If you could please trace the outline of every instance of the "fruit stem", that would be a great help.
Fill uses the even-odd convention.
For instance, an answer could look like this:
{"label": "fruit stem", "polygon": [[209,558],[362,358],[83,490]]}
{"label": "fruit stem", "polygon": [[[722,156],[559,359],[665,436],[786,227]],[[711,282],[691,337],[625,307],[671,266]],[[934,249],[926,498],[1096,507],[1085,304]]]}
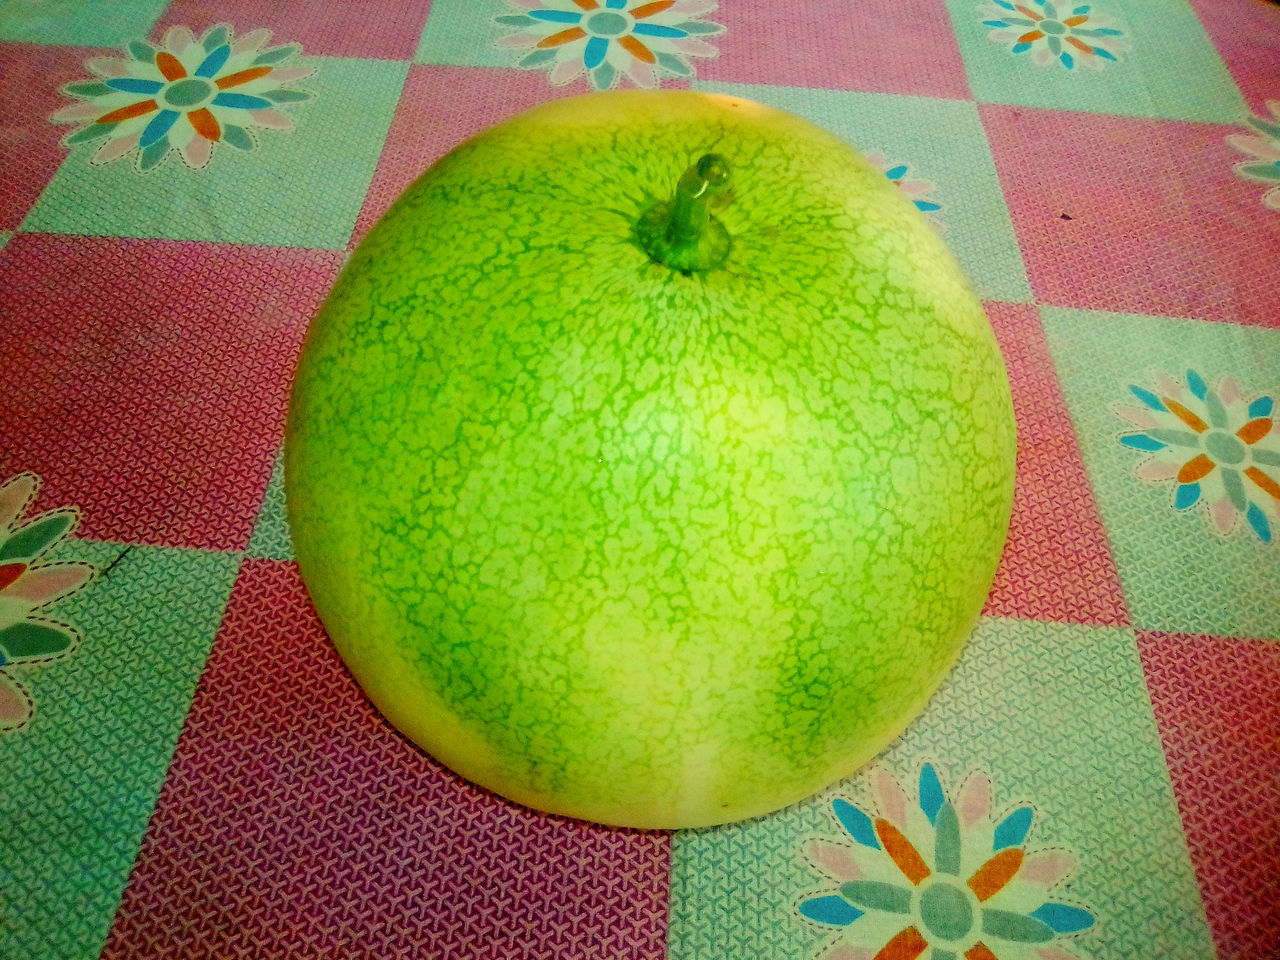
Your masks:
{"label": "fruit stem", "polygon": [[717,154],[705,154],[678,179],[674,199],[655,204],[643,214],[636,228],[639,244],[653,260],[685,273],[712,269],[724,262],[729,252],[730,238],[724,227],[710,212],[710,205],[726,192],[731,171],[725,158]]}

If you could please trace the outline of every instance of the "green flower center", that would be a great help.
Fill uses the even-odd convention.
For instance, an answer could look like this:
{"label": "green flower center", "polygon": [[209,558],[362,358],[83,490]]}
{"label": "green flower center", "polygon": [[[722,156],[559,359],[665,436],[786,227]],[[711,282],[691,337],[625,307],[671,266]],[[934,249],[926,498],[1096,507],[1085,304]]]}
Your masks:
{"label": "green flower center", "polygon": [[216,89],[211,81],[196,77],[188,77],[173,82],[162,90],[161,97],[167,106],[182,110],[192,110],[202,106],[215,95]]}
{"label": "green flower center", "polygon": [[920,917],[927,930],[934,938],[949,941],[959,941],[966,938],[974,925],[974,912],[966,893],[949,882],[938,882],[924,890],[920,897],[918,907]]}
{"label": "green flower center", "polygon": [[594,35],[604,37],[617,37],[626,34],[629,30],[631,25],[627,17],[619,13],[608,11],[600,11],[588,17],[584,24],[585,30]]}
{"label": "green flower center", "polygon": [[1060,36],[1069,32],[1069,29],[1062,23],[1058,21],[1049,19],[1044,19],[1035,26],[1047,35],[1052,36]]}
{"label": "green flower center", "polygon": [[1244,462],[1246,454],[1246,445],[1232,434],[1224,431],[1212,431],[1204,438],[1204,447],[1207,453],[1218,463],[1228,466],[1235,466]]}

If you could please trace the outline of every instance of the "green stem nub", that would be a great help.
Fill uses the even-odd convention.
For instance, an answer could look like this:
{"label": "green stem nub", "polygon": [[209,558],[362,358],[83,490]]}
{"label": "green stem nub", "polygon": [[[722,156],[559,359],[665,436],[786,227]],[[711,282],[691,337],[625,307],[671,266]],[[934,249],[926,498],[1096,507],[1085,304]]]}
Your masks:
{"label": "green stem nub", "polygon": [[705,154],[679,178],[674,199],[656,204],[644,213],[637,225],[637,235],[640,245],[653,260],[685,273],[714,269],[724,262],[729,253],[730,238],[723,225],[710,212],[710,205],[725,193],[729,183],[730,171],[727,161],[718,154]]}

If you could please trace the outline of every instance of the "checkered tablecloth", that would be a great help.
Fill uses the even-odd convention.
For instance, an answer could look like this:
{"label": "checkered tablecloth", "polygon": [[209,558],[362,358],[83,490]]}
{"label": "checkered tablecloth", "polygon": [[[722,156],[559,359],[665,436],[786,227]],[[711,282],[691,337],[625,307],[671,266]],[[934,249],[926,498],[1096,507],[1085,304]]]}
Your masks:
{"label": "checkered tablecloth", "polygon": [[[0,0],[0,959],[433,960],[1119,960],[1125,958],[1265,960],[1280,956],[1280,316],[1280,5],[1258,0],[247,0]],[[467,137],[538,102],[595,88],[657,85],[736,93],[804,115],[861,148],[936,223],[982,297],[1008,363],[1020,433],[1017,494],[1008,549],[977,635],[925,714],[872,766],[806,802],[748,824],[670,833],[617,830],[532,813],[455,777],[392,730],[365,700],[328,643],[297,573],[283,512],[279,458],[290,378],[308,324],[353,246],[414,176]]]}

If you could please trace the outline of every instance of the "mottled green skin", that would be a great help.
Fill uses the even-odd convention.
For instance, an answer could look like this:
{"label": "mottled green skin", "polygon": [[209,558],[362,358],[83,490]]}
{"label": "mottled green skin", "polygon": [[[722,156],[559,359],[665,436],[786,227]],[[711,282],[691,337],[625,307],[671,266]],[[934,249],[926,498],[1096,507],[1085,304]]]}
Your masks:
{"label": "mottled green skin", "polygon": [[[741,100],[688,93],[614,94],[554,102],[487,132],[433,166],[361,244],[311,331],[293,395],[286,452],[286,493],[301,571],[339,651],[374,702],[411,737],[467,778],[536,808],[612,823],[668,828],[735,820],[794,802],[858,767],[899,733],[933,693],[977,619],[1003,545],[1011,506],[1015,440],[1008,384],[988,321],[944,245],[906,199],[840,141],[799,119]],[[713,148],[733,164],[733,200],[717,212],[734,241],[723,268],[687,277],[648,260],[632,240],[633,225],[693,161]]]}

